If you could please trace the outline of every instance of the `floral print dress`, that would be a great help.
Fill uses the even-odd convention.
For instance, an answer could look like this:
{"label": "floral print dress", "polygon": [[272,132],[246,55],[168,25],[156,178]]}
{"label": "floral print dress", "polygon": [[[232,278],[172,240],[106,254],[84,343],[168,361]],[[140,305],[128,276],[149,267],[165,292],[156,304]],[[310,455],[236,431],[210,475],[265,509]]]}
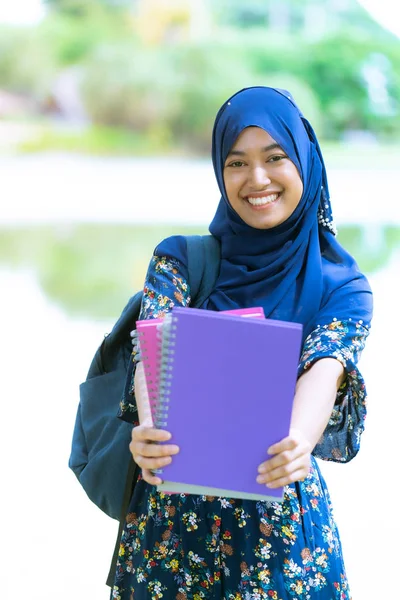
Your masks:
{"label": "floral print dress", "polygon": [[[116,600],[285,600],[347,600],[351,598],[342,555],[341,545],[326,485],[313,456],[309,476],[303,481],[286,486],[283,503],[181,494],[168,495],[147,484],[140,475],[135,487],[121,540],[114,584],[110,597]],[[319,327],[306,338],[299,368],[299,375],[321,357],[335,357],[344,365],[347,377],[341,388],[329,423],[313,454],[323,459],[347,462],[358,452],[366,408],[365,385],[356,365],[369,331],[362,323],[334,321],[330,324]],[[190,292],[185,266],[175,258],[153,255],[146,281],[140,319],[160,318],[175,306],[189,306]],[[121,402],[120,417],[137,425],[137,414],[134,395],[134,367],[132,367],[132,379]]]}

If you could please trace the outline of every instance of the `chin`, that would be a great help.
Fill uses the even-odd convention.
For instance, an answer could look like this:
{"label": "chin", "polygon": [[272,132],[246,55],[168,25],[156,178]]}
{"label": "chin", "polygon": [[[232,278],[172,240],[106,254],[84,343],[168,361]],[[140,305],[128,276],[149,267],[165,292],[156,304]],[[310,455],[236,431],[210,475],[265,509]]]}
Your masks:
{"label": "chin", "polygon": [[255,228],[261,230],[269,230],[277,226],[274,224],[266,224],[266,225],[254,227]]}
{"label": "chin", "polygon": [[271,229],[275,227],[280,223],[277,222],[270,222],[272,221],[264,222],[259,222],[261,221],[249,223],[247,220],[247,224],[253,228],[256,229],[262,230],[266,230]]}

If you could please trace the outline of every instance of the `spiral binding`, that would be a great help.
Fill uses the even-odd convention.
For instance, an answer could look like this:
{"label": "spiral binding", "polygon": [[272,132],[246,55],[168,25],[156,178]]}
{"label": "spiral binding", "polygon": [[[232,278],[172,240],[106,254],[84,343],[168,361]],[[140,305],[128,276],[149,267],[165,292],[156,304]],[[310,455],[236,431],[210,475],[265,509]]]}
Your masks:
{"label": "spiral binding", "polygon": [[177,318],[167,314],[159,330],[159,334],[161,337],[160,349],[161,348],[159,375],[159,388],[154,417],[154,423],[157,428],[166,428],[168,425],[168,417],[170,398],[170,392],[173,368],[174,356],[174,350],[176,334],[176,324]]}
{"label": "spiral binding", "polygon": [[132,352],[134,359],[135,362],[138,362],[142,360],[141,353],[140,354],[139,339],[140,333],[135,329],[130,333],[131,337],[132,348]]}

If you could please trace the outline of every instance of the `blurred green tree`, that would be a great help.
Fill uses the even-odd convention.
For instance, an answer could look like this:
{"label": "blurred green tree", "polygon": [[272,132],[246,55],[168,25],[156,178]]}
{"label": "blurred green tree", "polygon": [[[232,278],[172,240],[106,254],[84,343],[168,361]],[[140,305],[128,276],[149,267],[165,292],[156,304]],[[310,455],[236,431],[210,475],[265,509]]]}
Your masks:
{"label": "blurred green tree", "polygon": [[129,11],[122,5],[117,9],[113,2],[108,2],[100,0],[48,0],[53,7],[46,19],[39,25],[38,29],[41,37],[56,56],[58,63],[62,66],[79,63],[96,50],[99,44],[110,42],[117,42],[123,39],[134,37],[133,26]]}
{"label": "blurred green tree", "polygon": [[112,9],[131,9],[135,4],[137,0],[43,0],[44,4],[48,6],[50,9],[71,14],[77,16],[82,16],[94,5],[98,5]]}
{"label": "blurred green tree", "polygon": [[[2,28],[0,32],[0,88],[23,94],[36,102],[40,110],[47,106],[61,106],[51,100],[51,92],[61,75],[72,66],[78,74],[75,81],[82,81],[81,93],[90,119],[95,124],[135,131],[163,146],[190,142],[192,149],[207,149],[212,119],[221,102],[234,91],[248,85],[263,84],[289,88],[322,137],[335,140],[341,139],[348,130],[367,131],[378,137],[397,137],[400,131],[400,42],[370,18],[355,0],[247,0],[206,0],[200,14],[194,10],[195,3],[187,0],[54,0],[47,0],[48,14],[38,26],[29,28]],[[203,15],[205,10],[211,17],[211,26],[195,28],[194,19]],[[151,26],[158,14],[161,25]],[[163,6],[162,18],[157,6]]]}
{"label": "blurred green tree", "polygon": [[35,29],[10,26],[0,26],[0,87],[12,92],[23,95],[33,101],[39,107],[50,91],[52,82],[57,71],[57,62],[52,54],[48,52],[48,48],[45,42]]}

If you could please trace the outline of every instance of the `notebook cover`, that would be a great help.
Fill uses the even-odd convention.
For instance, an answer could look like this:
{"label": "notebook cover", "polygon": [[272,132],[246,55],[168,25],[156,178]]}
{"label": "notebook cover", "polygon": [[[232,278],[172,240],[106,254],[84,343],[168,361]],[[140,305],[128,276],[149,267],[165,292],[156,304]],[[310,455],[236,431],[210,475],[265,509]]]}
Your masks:
{"label": "notebook cover", "polygon": [[222,311],[220,311],[224,314],[229,314],[246,317],[249,318],[249,317],[254,318],[265,318],[264,308],[260,307],[254,307],[252,308],[244,308]]}
{"label": "notebook cover", "polygon": [[163,468],[160,475],[165,482],[159,489],[179,491],[174,484],[181,484],[198,489],[214,488],[224,491],[226,496],[282,500],[283,489],[269,489],[256,482],[257,467],[268,458],[267,448],[288,435],[302,338],[302,325],[267,319],[244,319],[238,316],[209,311],[176,307],[172,312],[175,334],[171,366],[173,370],[169,386],[167,429],[172,435],[170,442],[180,445],[180,453],[174,456],[171,464]]}
{"label": "notebook cover", "polygon": [[[154,417],[158,395],[159,365],[159,358],[160,336],[158,325],[163,322],[164,318],[154,318],[156,319],[140,320],[136,321],[136,328],[138,332],[142,359],[143,363],[147,388],[152,413],[154,422]],[[227,314],[234,314],[249,318],[265,318],[265,314],[262,307],[255,307],[253,308],[235,309],[223,312]]]}

